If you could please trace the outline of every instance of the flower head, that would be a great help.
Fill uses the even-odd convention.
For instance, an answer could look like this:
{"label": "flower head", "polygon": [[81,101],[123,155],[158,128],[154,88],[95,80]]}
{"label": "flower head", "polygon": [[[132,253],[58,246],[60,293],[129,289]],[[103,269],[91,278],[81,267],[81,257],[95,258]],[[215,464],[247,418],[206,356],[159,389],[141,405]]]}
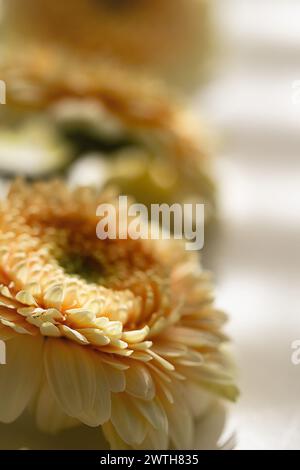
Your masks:
{"label": "flower head", "polygon": [[91,426],[101,426],[112,448],[189,448],[192,444],[194,420],[218,396],[234,400],[237,392],[231,377],[223,347],[226,338],[221,331],[226,316],[214,308],[210,277],[201,270],[196,254],[186,252],[179,241],[137,240],[130,239],[102,240],[96,238],[96,207],[101,202],[114,201],[109,193],[98,196],[90,189],[82,189],[71,192],[61,182],[41,183],[31,186],[19,181],[13,185],[6,201],[2,202],[0,212],[0,339],[7,340],[8,364],[0,370],[0,422],[11,423],[29,406],[35,415],[40,428],[51,433],[81,423]]}
{"label": "flower head", "polygon": [[[207,220],[215,211],[215,187],[211,174],[210,147],[204,125],[199,132],[199,126],[186,110],[156,82],[142,78],[106,63],[84,60],[76,60],[68,53],[59,53],[56,49],[33,47],[19,53],[15,50],[3,55],[0,74],[9,85],[7,92],[8,109],[21,111],[27,115],[44,116],[58,129],[61,138],[66,140],[73,150],[74,155],[80,156],[91,153],[103,156],[109,168],[106,174],[105,183],[118,185],[122,192],[132,195],[136,200],[147,204],[155,202],[181,202],[198,201],[206,204]],[[103,180],[102,168],[99,175],[99,186]]]}
{"label": "flower head", "polygon": [[72,0],[72,4],[66,1],[56,5],[50,0],[25,0],[20,1],[10,0],[7,2],[7,29],[10,34],[14,33],[18,41],[26,36],[27,41],[57,45],[85,58],[93,56],[101,57],[105,60],[115,61],[119,65],[136,69],[138,72],[145,71],[149,74],[165,78],[170,82],[183,86],[199,84],[199,78],[205,74],[212,43],[210,6],[207,0],[165,0]]}

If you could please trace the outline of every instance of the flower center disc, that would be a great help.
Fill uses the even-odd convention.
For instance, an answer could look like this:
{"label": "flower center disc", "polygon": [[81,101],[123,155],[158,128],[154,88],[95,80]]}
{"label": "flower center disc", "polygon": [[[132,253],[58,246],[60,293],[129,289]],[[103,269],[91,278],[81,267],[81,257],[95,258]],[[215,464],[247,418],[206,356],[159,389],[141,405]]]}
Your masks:
{"label": "flower center disc", "polygon": [[74,252],[69,252],[71,253],[66,253],[58,260],[60,265],[65,271],[67,274],[79,276],[89,283],[98,283],[100,279],[104,276],[105,272],[104,268],[100,262],[92,256],[87,254],[82,254]]}

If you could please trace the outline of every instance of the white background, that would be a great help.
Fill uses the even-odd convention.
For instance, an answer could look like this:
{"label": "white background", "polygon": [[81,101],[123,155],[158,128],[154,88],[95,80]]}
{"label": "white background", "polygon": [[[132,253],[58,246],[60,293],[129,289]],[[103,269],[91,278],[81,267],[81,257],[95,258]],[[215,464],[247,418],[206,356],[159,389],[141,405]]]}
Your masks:
{"label": "white background", "polygon": [[234,340],[240,375],[241,398],[234,411],[239,449],[300,449],[300,365],[296,366],[291,363],[291,341],[300,338],[300,106],[293,104],[292,82],[300,78],[300,2],[296,0],[216,0],[221,42],[221,65],[212,84],[198,96],[196,106],[221,134],[217,165],[220,189],[221,223],[214,241],[207,245],[205,257],[208,266],[214,269],[217,280],[217,303],[230,314],[229,331]]}

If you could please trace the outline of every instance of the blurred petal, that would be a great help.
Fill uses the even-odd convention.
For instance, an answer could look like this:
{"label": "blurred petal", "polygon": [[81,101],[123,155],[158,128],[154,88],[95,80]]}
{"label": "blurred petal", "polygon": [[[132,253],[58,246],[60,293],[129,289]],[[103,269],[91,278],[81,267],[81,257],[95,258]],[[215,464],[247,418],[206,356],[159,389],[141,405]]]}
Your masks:
{"label": "blurred petal", "polygon": [[85,417],[90,414],[95,402],[96,392],[96,374],[92,356],[89,351],[84,348],[77,345],[71,341],[58,339],[48,339],[46,343],[45,352],[45,368],[51,391],[62,408],[68,415],[79,419],[85,422]]}
{"label": "blurred petal", "polygon": [[70,428],[78,425],[81,423],[79,421],[65,414],[51,392],[48,384],[46,380],[44,380],[35,402],[36,418],[37,425],[40,430],[44,432],[48,432],[54,434],[61,430]]}
{"label": "blurred petal", "polygon": [[111,419],[113,424],[119,435],[123,440],[126,443],[133,446],[137,444],[141,444],[145,438],[147,431],[147,425],[145,419],[137,411],[126,398],[126,394],[122,393],[124,394],[112,395],[112,415]]}
{"label": "blurred petal", "polygon": [[24,410],[33,395],[37,390],[40,379],[42,367],[42,358],[44,341],[42,337],[33,337],[20,335],[7,341],[7,365],[0,365],[0,393],[1,397],[0,404],[0,421],[7,423],[14,421]]}

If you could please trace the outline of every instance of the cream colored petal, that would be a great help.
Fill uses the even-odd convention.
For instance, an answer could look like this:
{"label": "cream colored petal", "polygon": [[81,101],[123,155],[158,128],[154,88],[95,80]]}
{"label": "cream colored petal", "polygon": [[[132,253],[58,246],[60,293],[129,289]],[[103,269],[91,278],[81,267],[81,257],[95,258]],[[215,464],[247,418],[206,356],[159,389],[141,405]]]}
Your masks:
{"label": "cream colored petal", "polygon": [[183,345],[178,344],[164,341],[161,345],[156,343],[153,348],[156,354],[171,358],[175,358],[184,356],[187,351],[187,347]]}
{"label": "cream colored petal", "polygon": [[122,337],[123,340],[129,343],[136,343],[144,341],[144,340],[147,336],[148,335],[150,330],[148,326],[145,326],[143,329],[134,331],[123,332]]}
{"label": "cream colored petal", "polygon": [[17,300],[23,304],[31,306],[33,305],[37,306],[36,300],[30,292],[23,290],[21,291],[19,291],[16,296],[16,300]]}
{"label": "cream colored petal", "polygon": [[174,365],[172,364],[168,361],[154,352],[155,351],[149,350],[149,353],[159,364],[161,366],[167,370],[170,371],[174,371]]}
{"label": "cream colored petal", "polygon": [[7,423],[14,421],[22,413],[37,389],[40,381],[42,366],[42,361],[44,340],[41,336],[35,337],[19,335],[7,341],[7,364],[0,366],[0,421]]}
{"label": "cream colored petal", "polygon": [[72,309],[65,311],[68,315],[68,321],[76,325],[76,327],[82,327],[82,328],[91,326],[96,318],[94,313],[91,311],[83,309]]}
{"label": "cream colored petal", "polygon": [[10,299],[13,299],[13,297],[10,291],[6,285],[2,285],[0,288],[0,293],[4,296]]}
{"label": "cream colored petal", "polygon": [[44,296],[44,299],[48,307],[58,308],[56,309],[60,310],[62,303],[64,299],[64,290],[62,286],[58,285],[54,285],[54,286],[48,289],[47,290]]}
{"label": "cream colored petal", "polygon": [[174,326],[175,327],[170,327],[164,335],[167,338],[174,342],[178,342],[191,347],[211,347],[213,348],[218,346],[221,342],[219,337],[209,332],[197,330],[190,328]]}
{"label": "cream colored petal", "polygon": [[112,394],[112,413],[111,420],[114,427],[121,439],[131,446],[133,446],[141,444],[145,438],[149,426],[141,414],[137,412],[135,408],[131,406],[130,401],[127,400],[124,392],[119,394]]}
{"label": "cream colored petal", "polygon": [[231,376],[222,366],[216,365],[201,365],[197,368],[179,368],[180,371],[183,371],[188,378],[212,393],[222,396],[227,399],[234,401],[236,400],[239,394],[239,391],[236,385],[235,385]]}
{"label": "cream colored petal", "polygon": [[81,328],[83,329],[78,329],[78,332],[84,336],[91,344],[98,346],[104,346],[110,343],[110,339],[101,331],[97,329],[91,328]]}
{"label": "cream colored petal", "polygon": [[131,356],[132,359],[135,359],[142,362],[148,362],[152,360],[152,356],[149,354],[148,350],[146,351],[140,351],[134,350]]}
{"label": "cream colored petal", "polygon": [[129,357],[133,354],[133,350],[127,349],[119,349],[110,345],[103,347],[103,351],[107,353],[112,353],[110,354],[116,355],[122,357]]}
{"label": "cream colored petal", "polygon": [[95,427],[103,424],[109,420],[111,416],[111,394],[108,380],[104,369],[101,362],[101,359],[97,353],[91,352],[91,356],[93,361],[96,377],[96,391],[94,403],[90,411],[81,416],[81,420],[87,425]]}
{"label": "cream colored petal", "polygon": [[145,439],[140,446],[136,446],[136,449],[157,450],[167,450],[170,448],[169,445],[169,437],[167,433],[158,432],[154,429],[153,428],[149,428],[148,433]]}
{"label": "cream colored petal", "polygon": [[15,265],[12,271],[14,275],[19,282],[23,284],[26,284],[29,276],[29,270],[27,265],[27,261],[26,261],[18,263],[16,266]]}
{"label": "cream colored petal", "polygon": [[83,416],[88,415],[93,408],[95,402],[96,392],[96,374],[93,359],[90,352],[85,348],[67,340],[50,338],[46,340],[45,355],[45,368],[47,377],[51,391],[65,413],[71,416],[81,420]]}
{"label": "cream colored petal", "polygon": [[116,431],[112,423],[110,422],[106,422],[102,427],[103,433],[110,445],[111,450],[128,450],[133,449],[123,441]]}
{"label": "cream colored petal", "polygon": [[97,326],[97,327],[102,328],[106,328],[109,323],[109,319],[106,317],[97,317],[95,320],[95,322]]}
{"label": "cream colored petal", "polygon": [[45,310],[34,307],[22,307],[24,308],[19,308],[17,309],[17,313],[25,317],[29,317],[37,313],[43,313],[44,311]]}
{"label": "cream colored petal", "polygon": [[45,321],[50,321],[54,323],[57,322],[63,321],[64,319],[64,317],[62,313],[58,310],[54,308],[49,308],[44,312],[43,316],[45,319]]}
{"label": "cream colored petal", "polygon": [[132,399],[133,406],[137,408],[139,411],[147,420],[158,433],[168,434],[168,420],[165,411],[163,407],[157,398],[151,401],[147,401],[136,399]]}
{"label": "cream colored petal", "polygon": [[68,327],[69,326],[63,325],[59,325],[59,327],[58,327],[63,336],[64,336],[69,339],[76,342],[77,343],[83,345],[89,344],[89,342],[82,334],[75,330]]}
{"label": "cream colored petal", "polygon": [[121,337],[122,333],[123,326],[121,322],[119,321],[110,321],[104,329],[105,329],[105,333],[109,336],[117,339],[117,340]]}
{"label": "cream colored petal", "polygon": [[127,349],[128,345],[127,343],[121,340],[117,339],[111,339],[111,343],[112,347],[121,349],[122,350]]}
{"label": "cream colored petal", "polygon": [[102,365],[106,374],[106,375],[109,385],[111,392],[118,393],[122,392],[125,390],[126,384],[125,373],[121,370],[116,369],[116,368],[111,366],[108,364],[103,363]]}
{"label": "cream colored petal", "polygon": [[201,366],[204,362],[204,360],[203,355],[196,351],[191,349],[187,351],[187,352],[183,357],[175,359],[175,363],[181,365],[185,367],[197,367]]}
{"label": "cream colored petal", "polygon": [[49,322],[46,322],[41,325],[40,330],[42,335],[52,337],[61,337],[62,335],[57,327],[53,323]]}
{"label": "cream colored petal", "polygon": [[48,384],[46,380],[44,380],[37,397],[35,401],[36,422],[39,429],[44,432],[54,434],[62,430],[70,428],[80,424],[79,421],[65,414],[51,392]]}
{"label": "cream colored petal", "polygon": [[174,400],[172,392],[172,387],[171,385],[164,382],[164,380],[159,379],[161,378],[156,377],[155,380],[157,391],[157,395],[161,397],[161,402],[163,398],[173,405],[174,401]]}
{"label": "cream colored petal", "polygon": [[155,379],[160,378],[165,383],[170,384],[172,381],[170,374],[166,371],[161,370],[161,368],[154,364],[156,363],[152,362],[151,362],[146,366],[150,369],[156,373],[152,375]]}
{"label": "cream colored petal", "polygon": [[24,290],[28,291],[34,297],[38,297],[41,293],[41,289],[39,283],[35,282],[30,282],[32,283],[27,284],[24,286]]}
{"label": "cream colored petal", "polygon": [[126,390],[129,394],[135,396],[133,397],[140,398],[146,400],[152,400],[155,395],[155,385],[152,379],[151,374],[145,365],[136,362],[125,372],[126,380]]}
{"label": "cream colored petal", "polygon": [[185,401],[184,394],[178,393],[178,384],[175,383],[174,386],[173,396],[175,393],[175,400],[173,404],[170,403],[166,400],[163,401],[163,405],[165,409],[168,418],[169,426],[169,430],[170,436],[172,443],[172,447],[182,450],[187,449],[191,449],[193,445],[194,430],[194,426],[193,417],[191,412]]}
{"label": "cream colored petal", "polygon": [[140,343],[130,343],[130,347],[135,351],[145,351],[151,348],[153,344],[153,342],[151,341],[144,341]]}
{"label": "cream colored petal", "polygon": [[185,397],[189,407],[195,417],[195,418],[199,418],[204,415],[215,399],[212,394],[208,392],[198,385],[193,382],[185,383],[184,388]]}
{"label": "cream colored petal", "polygon": [[10,328],[15,332],[21,335],[30,335],[33,333],[29,325],[25,328],[23,323],[21,324],[15,323],[15,322],[2,319],[0,319],[0,323],[4,326]]}
{"label": "cream colored petal", "polygon": [[129,367],[129,366],[124,360],[120,360],[113,356],[112,355],[110,356],[106,354],[102,354],[101,357],[101,361],[102,359],[103,363],[107,364],[115,369],[123,371],[128,369]]}
{"label": "cream colored petal", "polygon": [[7,308],[14,310],[15,310],[20,306],[19,302],[18,302],[13,299],[9,297],[9,298],[0,295],[0,306],[2,311],[2,307]]}
{"label": "cream colored petal", "polygon": [[201,383],[202,386],[209,391],[233,402],[235,402],[238,398],[239,394],[239,390],[237,386],[233,383],[231,379],[229,380],[212,382],[203,380]]}

